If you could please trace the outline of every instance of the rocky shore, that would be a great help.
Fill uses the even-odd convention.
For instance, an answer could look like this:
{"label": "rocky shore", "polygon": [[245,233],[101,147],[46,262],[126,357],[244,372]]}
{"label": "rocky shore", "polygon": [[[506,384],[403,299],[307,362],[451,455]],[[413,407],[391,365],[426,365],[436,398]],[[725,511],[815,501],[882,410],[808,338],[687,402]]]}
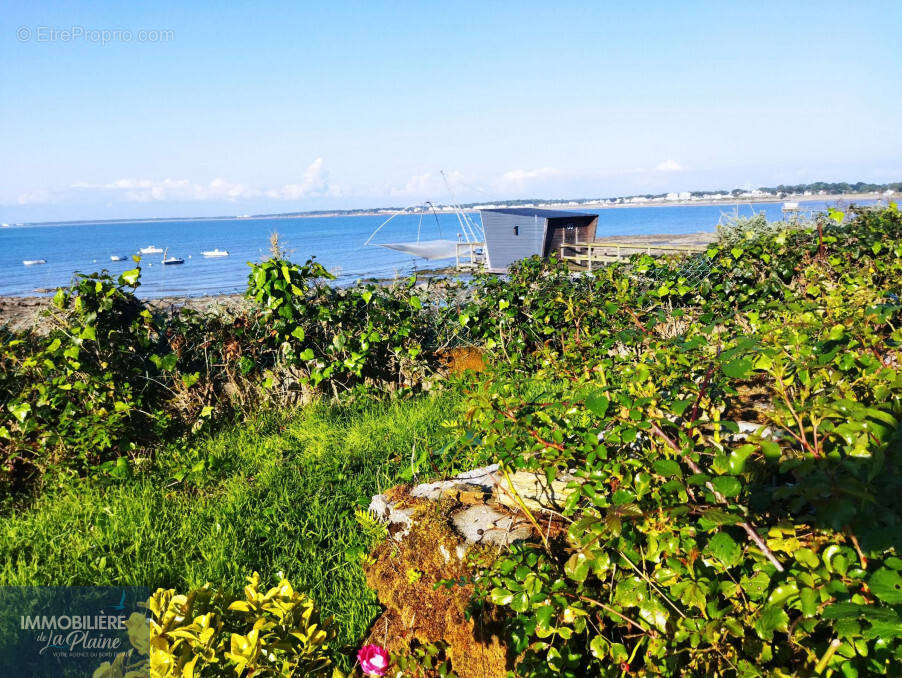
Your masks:
{"label": "rocky shore", "polygon": [[[35,297],[8,297],[0,297],[0,327],[5,326],[15,331],[34,329],[39,330],[45,326],[45,320],[42,316],[42,312],[51,306],[52,300],[51,296]],[[181,308],[188,308],[203,312],[222,310],[236,310],[244,308],[251,302],[242,295],[236,294],[226,294],[200,297],[177,296],[146,300],[147,305],[154,311],[165,312]]]}

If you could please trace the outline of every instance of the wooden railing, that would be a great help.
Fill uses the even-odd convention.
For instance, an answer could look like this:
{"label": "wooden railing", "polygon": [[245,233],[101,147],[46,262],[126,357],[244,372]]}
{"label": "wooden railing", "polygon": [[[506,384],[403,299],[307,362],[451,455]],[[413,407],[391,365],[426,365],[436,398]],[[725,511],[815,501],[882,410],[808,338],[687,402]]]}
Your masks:
{"label": "wooden railing", "polygon": [[655,245],[637,242],[609,242],[575,243],[563,243],[560,248],[560,253],[563,260],[578,263],[585,263],[591,272],[594,263],[609,263],[626,259],[636,253],[645,253],[649,255],[680,254],[688,256],[706,251],[706,247],[690,245]]}
{"label": "wooden railing", "polygon": [[[485,260],[485,242],[458,242],[456,248],[456,268],[462,270],[472,269],[474,270],[483,267]],[[477,249],[482,251],[477,252]]]}

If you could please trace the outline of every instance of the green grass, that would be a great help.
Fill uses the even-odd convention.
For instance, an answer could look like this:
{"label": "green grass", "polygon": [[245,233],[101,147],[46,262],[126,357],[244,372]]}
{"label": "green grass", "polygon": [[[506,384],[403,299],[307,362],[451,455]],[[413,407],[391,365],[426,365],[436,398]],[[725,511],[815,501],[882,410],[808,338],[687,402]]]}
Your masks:
{"label": "green grass", "polygon": [[[208,581],[236,592],[245,584],[245,576],[256,570],[269,583],[282,571],[295,587],[311,595],[326,615],[335,615],[339,631],[338,646],[357,642],[380,609],[373,593],[366,586],[361,568],[353,552],[370,546],[354,515],[354,509],[378,492],[397,483],[400,471],[409,464],[412,449],[438,449],[451,434],[441,423],[454,416],[461,398],[454,391],[410,400],[343,407],[315,405],[293,413],[267,413],[182,449],[172,445],[160,451],[148,469],[125,481],[70,479],[43,493],[26,511],[5,516],[0,531],[0,585],[140,585],[185,589]],[[187,472],[181,482],[173,479]]]}

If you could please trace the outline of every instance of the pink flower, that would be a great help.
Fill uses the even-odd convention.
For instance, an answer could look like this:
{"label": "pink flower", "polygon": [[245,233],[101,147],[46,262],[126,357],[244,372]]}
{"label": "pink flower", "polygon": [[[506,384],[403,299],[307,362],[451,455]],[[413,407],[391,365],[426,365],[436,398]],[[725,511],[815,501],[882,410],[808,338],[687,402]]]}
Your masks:
{"label": "pink flower", "polygon": [[386,673],[389,663],[389,656],[387,651],[383,648],[377,645],[364,645],[358,652],[357,657],[362,669],[363,673],[368,676],[382,676]]}

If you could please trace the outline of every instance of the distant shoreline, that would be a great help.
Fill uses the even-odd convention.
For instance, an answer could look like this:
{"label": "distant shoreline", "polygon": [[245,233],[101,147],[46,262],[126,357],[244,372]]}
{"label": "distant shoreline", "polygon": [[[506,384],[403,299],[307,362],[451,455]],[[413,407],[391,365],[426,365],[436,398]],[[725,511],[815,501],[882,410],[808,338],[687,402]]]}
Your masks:
{"label": "distant shoreline", "polygon": [[[854,202],[864,200],[879,200],[888,198],[881,193],[856,193],[852,194],[835,194],[804,196],[788,196],[781,198],[769,196],[736,200],[732,199],[712,200],[668,200],[664,199],[610,204],[575,202],[559,203],[535,202],[530,205],[546,209],[579,210],[598,210],[651,207],[694,206],[722,206],[732,208],[744,205],[767,204],[794,202],[801,204],[816,202]],[[408,214],[429,214],[433,210],[418,210],[406,208],[375,208],[363,210],[341,210],[241,216],[226,215],[206,217],[171,217],[33,222],[11,225],[10,228],[38,226],[58,226],[95,224],[100,225],[123,223],[158,223],[188,221],[214,221],[273,220],[371,216],[390,216],[406,209]],[[455,209],[448,207],[434,209],[439,214],[455,213]],[[467,213],[479,212],[478,208],[469,207],[462,210]]]}

